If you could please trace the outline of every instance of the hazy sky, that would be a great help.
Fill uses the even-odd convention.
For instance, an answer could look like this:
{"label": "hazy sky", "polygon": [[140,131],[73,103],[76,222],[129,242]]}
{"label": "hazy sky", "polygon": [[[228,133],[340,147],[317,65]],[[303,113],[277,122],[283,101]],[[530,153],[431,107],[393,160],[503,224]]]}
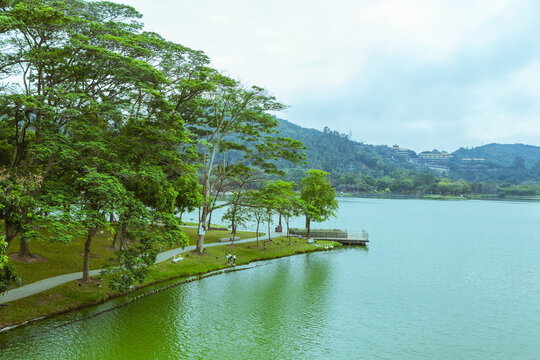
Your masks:
{"label": "hazy sky", "polygon": [[540,144],[540,1],[518,0],[252,0],[116,0],[133,6],[142,13],[146,29],[157,32],[168,39],[205,52],[210,58],[214,67],[237,79],[264,87],[290,108],[278,116],[300,125],[321,130],[325,126],[346,133],[352,132],[352,138],[370,144],[397,144],[417,151],[434,149],[454,151],[461,146],[470,147],[492,142]]}

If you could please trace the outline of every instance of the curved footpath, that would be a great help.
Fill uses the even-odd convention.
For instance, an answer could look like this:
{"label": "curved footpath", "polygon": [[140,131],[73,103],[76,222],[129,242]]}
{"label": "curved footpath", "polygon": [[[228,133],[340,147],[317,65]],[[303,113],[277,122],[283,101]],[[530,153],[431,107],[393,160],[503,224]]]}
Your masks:
{"label": "curved footpath", "polygon": [[[77,272],[75,273],[65,274],[45,279],[17,288],[10,290],[5,294],[0,296],[0,304],[6,303],[30,296],[47,290],[65,283],[82,278],[82,272]],[[191,245],[183,248],[179,248],[159,253],[156,258],[155,263],[159,263],[172,258],[177,255],[185,252],[194,250],[197,246]],[[205,244],[205,247],[221,246],[229,244],[229,242],[218,242],[214,243]],[[237,240],[233,243],[242,243],[253,242],[257,240],[256,238],[248,238],[250,239]],[[95,276],[99,275],[102,269],[90,270],[90,276]],[[282,236],[282,233],[271,232],[272,238]],[[269,238],[268,234],[260,237],[259,240],[266,240]]]}

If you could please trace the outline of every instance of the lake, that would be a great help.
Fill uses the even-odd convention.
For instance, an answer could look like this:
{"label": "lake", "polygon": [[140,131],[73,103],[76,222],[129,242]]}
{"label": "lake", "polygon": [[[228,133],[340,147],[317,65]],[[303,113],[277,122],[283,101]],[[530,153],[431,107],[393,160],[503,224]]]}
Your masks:
{"label": "lake", "polygon": [[[236,358],[257,359],[275,358],[286,359],[540,359],[540,202],[394,200],[386,199],[341,199],[338,217],[318,226],[354,230],[366,229],[370,235],[368,248],[347,248],[280,259],[259,263],[253,269],[220,275],[177,286],[91,318],[55,327],[60,321],[53,319],[0,334],[0,359],[42,358],[47,359],[160,359],[193,358],[224,359]],[[295,226],[303,226],[303,219],[294,219]]]}

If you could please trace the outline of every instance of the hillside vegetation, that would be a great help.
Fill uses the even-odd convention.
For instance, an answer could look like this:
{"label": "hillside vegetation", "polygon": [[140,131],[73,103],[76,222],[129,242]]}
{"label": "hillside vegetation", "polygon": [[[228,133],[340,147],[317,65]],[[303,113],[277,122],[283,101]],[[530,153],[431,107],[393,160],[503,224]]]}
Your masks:
{"label": "hillside vegetation", "polygon": [[470,149],[461,148],[451,154],[452,158],[442,165],[446,170],[435,171],[431,168],[415,162],[417,154],[411,151],[405,157],[394,151],[390,146],[365,144],[351,140],[349,135],[333,131],[327,127],[322,131],[304,128],[285,120],[278,119],[278,127],[280,135],[302,141],[306,147],[306,163],[299,165],[294,165],[286,161],[279,161],[278,166],[286,172],[286,178],[299,183],[306,169],[314,168],[323,170],[331,173],[330,180],[338,190],[347,192],[376,193],[387,192],[405,194],[445,194],[459,195],[471,193],[506,195],[539,195],[538,181],[540,183],[540,147],[520,144],[490,144]]}

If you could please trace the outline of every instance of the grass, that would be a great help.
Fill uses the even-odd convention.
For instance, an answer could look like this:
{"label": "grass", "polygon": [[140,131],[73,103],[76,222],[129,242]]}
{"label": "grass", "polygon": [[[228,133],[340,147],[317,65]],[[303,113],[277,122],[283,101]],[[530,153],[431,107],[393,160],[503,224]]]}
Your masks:
{"label": "grass", "polygon": [[72,281],[32,296],[21,299],[10,303],[9,306],[5,306],[0,309],[0,328],[21,324],[27,321],[41,317],[54,315],[84,306],[102,302],[109,298],[110,294],[106,288],[90,284],[78,286],[76,282]]}
{"label": "grass", "polygon": [[[272,241],[260,242],[260,246],[256,246],[255,242],[241,244],[227,245],[206,248],[205,254],[200,256],[192,253],[184,253],[184,260],[175,264],[169,261],[157,264],[141,287],[175,278],[187,277],[225,268],[230,268],[226,261],[225,256],[229,252],[236,255],[236,265],[246,264],[255,261],[282,257],[296,254],[324,250],[324,245],[332,242],[317,241],[319,247],[307,243],[307,240],[293,238],[291,246],[286,238],[280,237]],[[0,328],[16,325],[36,318],[50,316],[78,308],[102,302],[116,295],[105,287],[99,287],[91,284],[79,286],[73,281],[41,293],[15,301],[0,309]]]}
{"label": "grass", "polygon": [[[168,261],[156,265],[156,271],[152,272],[149,277],[151,282],[161,281],[172,278],[204,273],[211,271],[229,267],[225,255],[229,253],[236,255],[236,264],[239,265],[248,263],[253,261],[269,259],[317,250],[319,248],[311,244],[307,244],[307,240],[293,238],[292,244],[288,246],[288,240],[282,236],[272,241],[260,242],[258,247],[255,242],[214,247],[209,247],[205,249],[205,255],[200,256],[192,253],[185,254],[181,263],[174,264]],[[317,243],[324,246],[324,242]]]}
{"label": "grass", "polygon": [[[42,256],[46,258],[46,262],[40,262],[24,263],[16,261],[10,261],[14,266],[17,277],[22,279],[22,284],[26,285],[36,281],[60,275],[82,271],[83,261],[84,238],[80,237],[68,244],[34,241],[30,242],[30,253]],[[89,263],[90,269],[100,269],[108,258],[112,257],[114,253],[111,249],[112,239],[110,233],[104,232],[96,235],[92,241]],[[223,231],[207,231],[205,239],[205,243],[213,243],[219,241],[219,238],[230,237],[232,233]],[[183,228],[189,239],[189,245],[196,245],[196,239],[197,229],[191,228]],[[19,246],[18,238],[11,243],[8,253],[14,253],[18,252]],[[255,237],[255,232],[240,232],[236,235],[242,239]],[[173,249],[178,247],[178,245],[162,246],[162,251]]]}

